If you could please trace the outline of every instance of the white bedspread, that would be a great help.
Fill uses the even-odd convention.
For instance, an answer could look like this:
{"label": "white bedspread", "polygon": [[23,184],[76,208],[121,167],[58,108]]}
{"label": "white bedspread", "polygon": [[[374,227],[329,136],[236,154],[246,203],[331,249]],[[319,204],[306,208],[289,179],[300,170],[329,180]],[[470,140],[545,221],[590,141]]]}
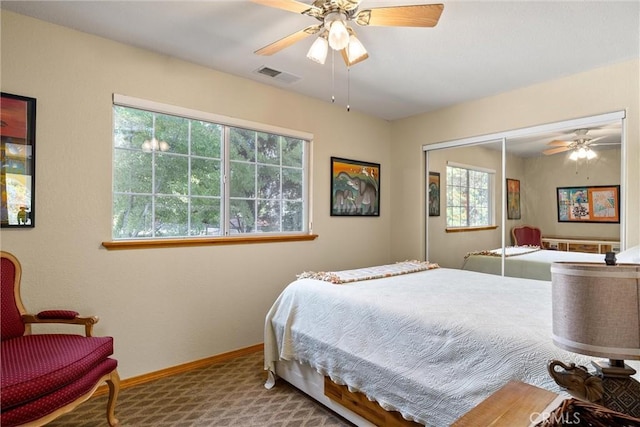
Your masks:
{"label": "white bedspread", "polygon": [[558,349],[551,341],[550,282],[495,276],[466,271],[440,268],[401,276],[350,283],[339,286],[312,279],[301,279],[290,284],[277,299],[265,319],[265,369],[273,370],[277,360],[296,360],[307,364],[341,384],[362,392],[385,408],[400,411],[405,418],[430,426],[446,426],[511,380],[519,380],[557,392],[561,391],[546,372],[546,361],[555,358],[587,365],[591,359]]}

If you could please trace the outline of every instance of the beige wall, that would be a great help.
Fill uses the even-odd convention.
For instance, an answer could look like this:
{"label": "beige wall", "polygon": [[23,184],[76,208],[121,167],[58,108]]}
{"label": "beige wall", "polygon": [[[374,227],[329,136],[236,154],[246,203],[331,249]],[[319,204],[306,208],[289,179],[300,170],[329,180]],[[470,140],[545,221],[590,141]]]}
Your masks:
{"label": "beige wall", "polygon": [[[177,60],[3,11],[2,16],[2,91],[37,98],[36,163],[36,228],[25,230],[3,229],[0,235],[2,249],[14,253],[24,265],[23,288],[26,306],[32,311],[66,307],[101,316],[96,333],[114,336],[123,379],[263,342],[263,317],[283,287],[301,271],[352,268],[390,262],[390,123],[323,102]],[[119,251],[106,251],[100,244],[111,237],[112,93],[121,94],[313,133],[313,208],[314,230],[320,237],[311,242]],[[329,217],[330,156],[337,156],[381,163],[381,217],[364,218]]]}
{"label": "beige wall", "polygon": [[[626,153],[624,186],[627,203],[625,236],[627,247],[640,244],[640,63],[637,59],[593,70],[490,97],[457,105],[437,111],[392,122],[392,153],[391,202],[393,210],[392,258],[414,258],[423,256],[425,252],[423,215],[425,211],[424,159],[420,155],[422,145],[493,133],[600,114],[615,111],[626,110]],[[579,234],[590,235],[597,233],[585,230]],[[469,239],[473,239],[472,233],[465,233]]]}

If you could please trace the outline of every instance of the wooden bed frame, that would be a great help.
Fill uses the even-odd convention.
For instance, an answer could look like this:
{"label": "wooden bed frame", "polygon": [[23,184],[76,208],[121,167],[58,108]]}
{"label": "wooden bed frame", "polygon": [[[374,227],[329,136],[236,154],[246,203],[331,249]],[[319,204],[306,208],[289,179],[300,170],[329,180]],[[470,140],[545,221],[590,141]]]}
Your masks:
{"label": "wooden bed frame", "polygon": [[415,427],[423,425],[405,419],[396,411],[388,411],[384,409],[375,401],[371,401],[362,393],[349,391],[348,387],[334,383],[330,378],[322,375],[309,366],[293,361],[277,361],[276,366],[276,372],[279,377],[346,419],[360,427],[373,427],[377,426],[394,427]]}

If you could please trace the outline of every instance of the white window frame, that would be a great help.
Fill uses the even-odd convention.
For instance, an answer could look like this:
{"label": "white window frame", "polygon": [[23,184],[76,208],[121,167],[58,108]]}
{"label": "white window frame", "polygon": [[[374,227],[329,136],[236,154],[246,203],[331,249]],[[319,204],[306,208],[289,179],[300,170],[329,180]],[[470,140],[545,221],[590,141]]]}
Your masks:
{"label": "white window frame", "polygon": [[[445,207],[445,222],[447,225],[446,229],[471,229],[481,227],[493,227],[497,224],[495,220],[496,216],[495,208],[496,192],[495,184],[496,180],[496,171],[492,169],[449,161],[448,161],[446,166],[456,168],[472,171],[486,173],[489,177],[488,189],[489,193],[488,208],[488,224],[474,225],[469,225],[468,222],[469,217],[467,215],[467,225],[459,226],[452,226],[448,225],[449,221],[448,213],[449,201],[449,189],[451,184],[447,181],[445,187],[446,200]],[[446,177],[449,174],[445,174]]]}
{"label": "white window frame", "polygon": [[[265,241],[285,241],[298,239],[286,239],[287,235],[298,235],[318,237],[312,233],[312,201],[310,196],[312,185],[312,163],[313,133],[283,128],[231,117],[220,115],[118,94],[113,94],[113,106],[127,107],[162,114],[166,114],[194,120],[200,120],[224,126],[223,130],[227,136],[229,127],[233,127],[299,139],[305,141],[305,153],[303,164],[304,181],[302,198],[304,227],[302,231],[286,232],[243,233],[239,235],[234,235],[246,242]],[[229,192],[227,187],[223,193],[223,199],[222,211],[224,236],[177,236],[170,238],[161,237],[143,238],[144,241],[158,241],[179,240],[180,245],[184,245],[185,240],[224,240],[237,239],[233,237],[229,238]],[[226,188],[229,184],[228,174],[230,161],[227,155],[228,151],[228,138],[225,137],[223,141],[225,145],[222,160],[225,173],[223,181]],[[140,239],[115,238],[110,242],[103,242],[103,246],[109,249],[118,249],[122,247],[117,243]],[[300,240],[310,240],[305,237]],[[114,192],[112,187],[112,198]],[[113,234],[113,223],[111,229]],[[113,199],[111,205],[113,209]]]}

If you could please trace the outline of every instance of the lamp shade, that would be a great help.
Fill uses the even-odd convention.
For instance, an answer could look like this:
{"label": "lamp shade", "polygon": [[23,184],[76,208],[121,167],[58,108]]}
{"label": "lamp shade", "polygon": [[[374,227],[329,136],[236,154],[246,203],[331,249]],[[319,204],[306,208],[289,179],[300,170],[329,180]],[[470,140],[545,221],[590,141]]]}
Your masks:
{"label": "lamp shade", "polygon": [[551,267],[552,283],[552,304],[553,338],[555,345],[563,349],[581,354],[619,360],[630,359],[640,359],[640,264],[626,264],[610,265],[595,263],[554,262]]}

